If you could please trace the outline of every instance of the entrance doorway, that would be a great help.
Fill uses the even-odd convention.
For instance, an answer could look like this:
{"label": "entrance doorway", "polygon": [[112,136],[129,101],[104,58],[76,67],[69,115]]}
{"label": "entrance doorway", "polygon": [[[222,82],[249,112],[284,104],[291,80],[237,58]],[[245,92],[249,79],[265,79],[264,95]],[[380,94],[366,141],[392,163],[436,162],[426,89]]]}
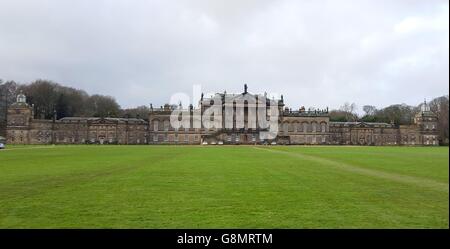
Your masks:
{"label": "entrance doorway", "polygon": [[100,144],[104,144],[105,137],[103,136],[99,136],[99,140]]}

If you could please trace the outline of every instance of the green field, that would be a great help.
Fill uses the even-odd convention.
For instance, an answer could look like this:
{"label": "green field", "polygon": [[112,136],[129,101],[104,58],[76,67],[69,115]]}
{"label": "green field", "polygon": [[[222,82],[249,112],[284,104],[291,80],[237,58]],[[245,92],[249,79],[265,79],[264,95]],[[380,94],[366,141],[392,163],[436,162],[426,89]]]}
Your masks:
{"label": "green field", "polygon": [[258,146],[81,146],[12,146],[0,152],[0,228],[449,228],[449,147],[404,147]]}

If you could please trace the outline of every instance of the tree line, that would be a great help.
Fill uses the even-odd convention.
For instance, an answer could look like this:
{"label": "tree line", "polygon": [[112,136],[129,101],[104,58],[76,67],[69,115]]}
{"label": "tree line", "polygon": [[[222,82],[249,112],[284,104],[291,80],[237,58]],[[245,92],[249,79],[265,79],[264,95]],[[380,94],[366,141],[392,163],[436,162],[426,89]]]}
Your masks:
{"label": "tree line", "polygon": [[134,108],[126,109],[122,109],[114,97],[97,94],[89,95],[86,91],[69,87],[47,80],[37,80],[28,84],[20,84],[13,81],[7,81],[0,85],[0,89],[3,94],[3,101],[9,105],[15,102],[16,95],[21,92],[26,95],[28,104],[33,105],[34,113],[34,118],[41,119],[52,119],[55,114],[58,119],[65,117],[123,117],[146,118],[150,108],[145,106],[141,106]]}
{"label": "tree line", "polygon": [[[7,106],[15,102],[16,95],[22,91],[27,97],[27,102],[33,105],[34,109],[34,118],[41,119],[53,119],[55,112],[58,119],[71,116],[86,117],[109,117],[148,118],[149,107],[145,106],[141,106],[134,108],[122,109],[114,97],[97,94],[90,95],[83,90],[67,87],[51,81],[45,80],[37,80],[28,84],[20,84],[13,81],[2,82],[0,78],[0,130],[2,125],[5,126],[4,122],[6,115]],[[352,121],[379,122],[393,123],[397,125],[408,125],[413,123],[413,117],[420,109],[422,104],[415,106],[411,106],[404,104],[395,104],[384,108],[378,109],[374,106],[365,104],[362,108],[365,114],[359,116],[356,111],[358,107],[353,103],[346,103],[338,109],[332,110],[329,113],[331,121],[337,121],[348,122]],[[441,138],[448,143],[449,123],[449,96],[445,95],[434,99],[429,102],[430,110],[438,116],[439,120],[438,126]]]}

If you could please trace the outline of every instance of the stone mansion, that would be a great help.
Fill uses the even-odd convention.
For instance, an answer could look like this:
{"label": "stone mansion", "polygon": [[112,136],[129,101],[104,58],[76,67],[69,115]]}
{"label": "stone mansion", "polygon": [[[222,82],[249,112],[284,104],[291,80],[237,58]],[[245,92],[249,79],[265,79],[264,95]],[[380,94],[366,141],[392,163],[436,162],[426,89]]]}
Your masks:
{"label": "stone mansion", "polygon": [[[214,99],[241,99],[251,98],[262,99],[263,95],[250,94],[245,86],[245,92],[238,94],[219,93],[206,99],[202,96],[197,109],[190,105],[188,109],[184,110],[190,117],[181,128],[171,127],[170,116],[177,107],[166,104],[160,108],[151,108],[148,116],[148,120],[132,118],[68,117],[57,119],[56,115],[52,120],[34,119],[33,107],[27,104],[25,95],[19,94],[16,102],[9,107],[7,114],[7,143],[12,144],[83,144],[87,143],[100,144],[248,144],[274,144],[349,145],[438,145],[437,118],[425,104],[420,112],[416,114],[413,125],[397,125],[385,123],[345,122],[331,122],[329,117],[328,110],[306,110],[302,107],[297,110],[293,110],[285,107],[283,96],[279,99],[268,100],[263,102],[250,103],[245,100],[232,102],[234,113],[240,108],[244,114],[244,122],[243,127],[237,127],[234,122],[231,127],[215,128],[206,128],[201,125],[196,127],[193,123],[202,119],[202,114],[214,103]],[[261,139],[259,135],[264,129],[249,126],[248,110],[249,106],[253,105],[269,109],[269,102],[275,105],[278,111],[278,132],[276,137],[269,139]],[[221,105],[223,109],[222,116],[226,113],[227,103]]]}

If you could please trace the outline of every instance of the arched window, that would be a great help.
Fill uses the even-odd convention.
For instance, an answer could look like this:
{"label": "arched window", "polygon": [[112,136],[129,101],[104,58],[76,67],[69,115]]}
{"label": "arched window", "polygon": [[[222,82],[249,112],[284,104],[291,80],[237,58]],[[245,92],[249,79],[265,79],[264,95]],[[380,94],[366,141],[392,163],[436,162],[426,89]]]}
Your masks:
{"label": "arched window", "polygon": [[291,122],[288,126],[288,131],[290,132],[294,132],[294,124],[292,123]]}
{"label": "arched window", "polygon": [[317,130],[317,123],[314,122],[311,124],[312,128],[312,132],[316,132]]}
{"label": "arched window", "polygon": [[153,123],[153,129],[154,131],[158,131],[159,123],[159,121],[158,120],[154,120]]}
{"label": "arched window", "polygon": [[308,132],[308,123],[304,122],[305,123],[302,123],[303,128],[303,132],[306,132],[304,133]]}
{"label": "arched window", "polygon": [[288,131],[288,126],[289,126],[288,122],[285,122],[283,125],[283,130],[286,135]]}
{"label": "arched window", "polygon": [[300,130],[299,123],[298,122],[294,122],[293,125],[293,131],[295,132],[299,132]]}
{"label": "arched window", "polygon": [[296,127],[297,126],[296,130],[297,128],[297,132],[303,132],[303,127],[302,123],[297,123]]}
{"label": "arched window", "polygon": [[170,122],[167,120],[165,120],[164,123],[164,131],[168,131],[170,126]]}
{"label": "arched window", "polygon": [[321,132],[324,132],[325,134],[326,130],[326,123],[322,123],[321,126]]}

